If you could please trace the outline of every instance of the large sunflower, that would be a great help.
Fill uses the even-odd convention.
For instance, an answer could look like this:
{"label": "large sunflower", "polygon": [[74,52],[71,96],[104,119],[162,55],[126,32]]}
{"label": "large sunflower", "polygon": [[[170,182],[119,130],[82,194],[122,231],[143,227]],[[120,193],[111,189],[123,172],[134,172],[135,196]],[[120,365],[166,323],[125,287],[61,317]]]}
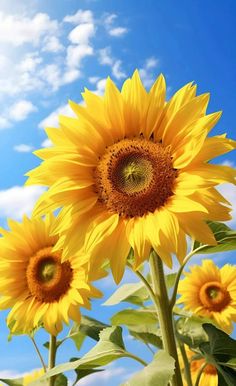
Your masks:
{"label": "large sunflower", "polygon": [[210,260],[204,260],[202,266],[194,266],[190,267],[190,272],[185,273],[186,277],[179,282],[178,292],[181,296],[178,300],[179,303],[184,303],[185,308],[200,316],[213,319],[222,329],[229,333],[231,332],[233,327],[232,322],[236,320],[236,266],[226,265],[220,269]]}
{"label": "large sunflower", "polygon": [[[200,378],[199,385],[200,386],[218,386],[218,375],[217,370],[214,366],[210,364],[206,364],[205,359],[203,358],[197,358],[195,359],[196,354],[192,351],[186,346],[185,347],[186,353],[188,358],[190,361],[190,369],[193,385],[195,385],[199,372],[204,365],[205,365],[204,369]],[[183,375],[183,386],[188,386],[186,381],[184,378],[184,363],[182,359],[179,354],[180,364],[180,365]]]}
{"label": "large sunflower", "polygon": [[7,319],[7,323],[13,332],[28,333],[40,324],[50,333],[55,335],[61,331],[63,322],[68,323],[70,319],[80,322],[80,306],[90,308],[89,297],[101,297],[101,292],[92,286],[91,281],[104,276],[104,272],[98,269],[94,272],[88,270],[88,264],[79,257],[69,257],[66,262],[61,262],[61,253],[52,251],[54,244],[58,241],[58,236],[49,236],[55,221],[55,216],[47,215],[45,219],[37,218],[31,219],[24,217],[23,222],[9,221],[10,230],[1,229],[2,237],[0,241],[0,309],[12,308]]}
{"label": "large sunflower", "polygon": [[224,135],[207,138],[207,135],[220,118],[221,112],[205,115],[210,94],[196,95],[196,86],[189,83],[181,89],[166,103],[166,89],[164,77],[160,75],[148,93],[143,86],[137,70],[131,79],[126,80],[120,92],[108,77],[104,98],[86,90],[83,94],[86,106],[70,102],[70,106],[78,117],[72,118],[61,116],[59,129],[49,127],[46,131],[54,146],[35,152],[43,161],[40,166],[29,172],[28,184],[41,184],[49,187],[37,203],[34,213],[41,214],[59,207],[63,207],[58,217],[58,225],[53,229],[64,237],[60,240],[65,242],[64,256],[76,253],[83,246],[99,264],[100,258],[109,258],[115,281],[119,282],[123,274],[128,253],[132,246],[134,253],[134,268],[140,265],[149,255],[152,246],[169,267],[172,263],[171,253],[175,253],[181,262],[186,252],[186,233],[195,239],[207,244],[216,244],[214,237],[205,220],[230,220],[228,203],[214,187],[223,182],[235,183],[236,171],[230,167],[208,164],[209,159],[228,152],[236,147],[236,142],[229,139]]}

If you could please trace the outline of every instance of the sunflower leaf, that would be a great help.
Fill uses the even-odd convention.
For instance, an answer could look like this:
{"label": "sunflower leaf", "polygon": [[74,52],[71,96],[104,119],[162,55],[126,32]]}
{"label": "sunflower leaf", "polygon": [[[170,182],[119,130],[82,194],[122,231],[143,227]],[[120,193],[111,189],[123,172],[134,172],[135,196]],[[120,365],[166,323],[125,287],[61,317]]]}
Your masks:
{"label": "sunflower leaf", "polygon": [[[82,369],[78,368],[80,369],[74,369],[74,370],[76,374],[76,379],[74,380],[74,384],[77,384],[78,381],[83,378],[87,376],[96,372],[100,372],[105,370],[101,369]],[[71,357],[70,362],[73,362],[79,359],[80,358],[72,358]]]}
{"label": "sunflower leaf", "polygon": [[106,328],[100,332],[100,339],[96,345],[82,358],[74,361],[58,365],[44,375],[41,379],[43,380],[55,375],[62,373],[66,371],[77,369],[90,369],[106,365],[111,362],[119,358],[126,357],[133,357],[133,355],[126,351],[124,345],[122,337],[122,331],[121,327],[110,327]]}
{"label": "sunflower leaf", "polygon": [[162,386],[167,386],[174,372],[175,365],[174,360],[171,356],[169,356],[165,351],[161,350],[154,356],[154,360],[147,366],[142,370],[134,374],[131,379],[125,382],[122,386],[151,386],[155,385]]}
{"label": "sunflower leaf", "polygon": [[23,378],[8,379],[0,378],[0,382],[1,381],[5,383],[10,386],[23,386]]}
{"label": "sunflower leaf", "polygon": [[142,282],[137,282],[139,283],[128,283],[123,285],[116,290],[111,296],[103,305],[108,306],[119,304],[121,302],[127,302],[132,303],[138,305],[142,305],[145,301],[149,299],[149,296],[147,291]]}
{"label": "sunflower leaf", "polygon": [[178,336],[179,339],[184,343],[193,348],[194,348],[198,347],[200,343],[205,342],[209,339],[206,333],[203,328],[203,323],[206,323],[206,319],[201,318],[196,316],[192,316],[188,318],[182,318],[184,317],[179,318],[176,323],[176,329]]}
{"label": "sunflower leaf", "polygon": [[194,245],[194,249],[201,247],[199,246],[203,246],[197,253],[200,254],[210,253],[221,252],[225,251],[236,250],[236,231],[234,230],[233,230],[223,223],[210,221],[209,220],[208,225],[211,229],[214,235],[217,242],[217,246],[205,246],[205,248],[200,242],[196,241],[195,241]]}
{"label": "sunflower leaf", "polygon": [[126,309],[121,311],[120,311],[115,314],[111,317],[111,321],[112,325],[119,325],[123,324],[128,325],[151,324],[155,324],[156,325],[158,321],[155,310],[149,309]]}
{"label": "sunflower leaf", "polygon": [[234,386],[236,383],[236,371],[232,368],[227,365],[230,360],[233,359],[235,360],[236,354],[236,341],[229,336],[224,332],[212,325],[207,323],[202,325],[209,338],[209,342],[202,343],[199,347],[202,353],[205,357],[207,362],[213,364],[217,368],[219,375],[219,384],[223,386],[225,384],[229,386]]}

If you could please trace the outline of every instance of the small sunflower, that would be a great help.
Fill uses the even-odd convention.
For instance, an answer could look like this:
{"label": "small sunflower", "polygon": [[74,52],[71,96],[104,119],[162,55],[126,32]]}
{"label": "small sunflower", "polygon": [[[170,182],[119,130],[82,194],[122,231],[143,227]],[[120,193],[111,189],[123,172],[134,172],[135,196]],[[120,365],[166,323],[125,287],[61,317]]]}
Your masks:
{"label": "small sunflower", "polygon": [[51,230],[56,220],[54,216],[50,214],[43,219],[39,218],[30,219],[25,216],[22,223],[9,220],[9,230],[0,229],[3,236],[0,240],[0,309],[12,308],[7,319],[7,323],[13,333],[16,332],[29,333],[41,323],[49,333],[56,335],[62,330],[63,322],[69,323],[69,318],[80,323],[80,306],[90,308],[89,297],[101,297],[100,292],[90,282],[104,276],[103,270],[88,271],[88,265],[82,257],[69,257],[66,262],[61,262],[61,251],[54,252],[53,247],[58,240],[58,236],[51,236]]}
{"label": "small sunflower", "polygon": [[202,266],[194,266],[190,268],[190,273],[185,273],[185,278],[179,282],[178,293],[182,296],[178,299],[178,303],[184,303],[185,308],[200,316],[209,318],[214,320],[219,327],[229,333],[232,331],[233,326],[231,321],[236,321],[236,266],[232,266],[228,264],[219,269],[211,260],[204,260]]}
{"label": "small sunflower", "polygon": [[[199,386],[218,386],[218,375],[217,370],[213,365],[209,364],[207,364],[203,371],[200,379]],[[190,350],[186,345],[185,347],[186,353],[188,358],[190,361],[190,368],[191,376],[193,384],[196,382],[199,372],[204,364],[206,363],[204,358],[202,358],[196,359],[192,357],[196,354]],[[180,365],[183,375],[183,386],[187,386],[188,385],[185,379],[184,378],[184,363],[180,356]]]}
{"label": "small sunflower", "polygon": [[34,212],[35,216],[61,207],[57,225],[54,229],[55,233],[59,232],[65,245],[63,258],[76,253],[83,247],[85,252],[100,265],[100,259],[109,258],[116,283],[121,280],[129,251],[133,249],[135,270],[149,255],[152,247],[168,266],[172,265],[172,253],[176,254],[180,262],[184,258],[186,251],[186,234],[201,242],[212,245],[216,244],[214,236],[207,224],[207,220],[225,221],[231,219],[229,204],[216,189],[216,185],[226,182],[235,183],[236,171],[228,166],[215,165],[208,163],[210,159],[230,151],[236,147],[236,142],[223,135],[207,138],[208,133],[219,120],[221,112],[205,115],[209,99],[209,94],[196,96],[196,86],[191,83],[181,88],[167,103],[165,79],[161,74],[149,91],[145,91],[137,70],[131,79],[126,80],[120,92],[112,81],[108,78],[104,97],[94,94],[86,89],[83,95],[85,106],[69,102],[77,117],[75,118],[60,116],[60,129],[48,128],[46,131],[54,146],[35,152],[43,161],[40,166],[29,172],[28,184],[41,184],[49,187],[48,191],[43,194],[36,205]]}
{"label": "small sunflower", "polygon": [[23,386],[27,386],[31,384],[31,383],[36,381],[41,377],[43,376],[45,372],[44,371],[43,369],[37,369],[39,370],[34,370],[27,374],[23,376]]}

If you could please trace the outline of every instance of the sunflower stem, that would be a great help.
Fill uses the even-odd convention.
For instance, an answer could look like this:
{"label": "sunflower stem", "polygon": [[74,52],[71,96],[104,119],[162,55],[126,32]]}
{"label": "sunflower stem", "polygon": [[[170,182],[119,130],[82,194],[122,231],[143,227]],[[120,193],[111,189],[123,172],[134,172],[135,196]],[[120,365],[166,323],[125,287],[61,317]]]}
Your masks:
{"label": "sunflower stem", "polygon": [[178,358],[174,329],[173,322],[172,311],[169,300],[166,286],[164,273],[162,261],[158,255],[153,251],[150,256],[149,260],[151,277],[152,279],[153,291],[155,295],[155,304],[158,316],[161,333],[162,337],[163,345],[164,350],[175,360],[175,373],[171,380],[171,386],[183,386],[181,373]]}
{"label": "sunflower stem", "polygon": [[40,361],[45,373],[46,373],[46,366],[44,362],[43,358],[41,354],[34,338],[35,337],[30,336],[30,338],[34,346]]}
{"label": "sunflower stem", "polygon": [[174,306],[176,301],[177,294],[179,281],[182,274],[183,270],[185,266],[189,260],[194,254],[198,252],[206,246],[207,245],[202,245],[194,250],[193,249],[188,253],[184,259],[182,264],[180,267],[175,280],[173,292],[170,302],[171,309],[173,309]]}
{"label": "sunflower stem", "polygon": [[207,363],[204,363],[200,368],[196,379],[195,386],[199,386],[201,377],[204,370],[207,365]]}
{"label": "sunflower stem", "polygon": [[184,373],[186,381],[188,386],[193,386],[192,381],[191,375],[190,366],[186,352],[184,345],[182,342],[179,342],[179,346],[183,360],[184,364]]}
{"label": "sunflower stem", "polygon": [[[48,370],[50,370],[55,367],[56,353],[56,336],[55,336],[51,334],[50,336],[49,349],[48,366]],[[54,386],[55,378],[55,376],[53,376],[49,378],[49,386]]]}

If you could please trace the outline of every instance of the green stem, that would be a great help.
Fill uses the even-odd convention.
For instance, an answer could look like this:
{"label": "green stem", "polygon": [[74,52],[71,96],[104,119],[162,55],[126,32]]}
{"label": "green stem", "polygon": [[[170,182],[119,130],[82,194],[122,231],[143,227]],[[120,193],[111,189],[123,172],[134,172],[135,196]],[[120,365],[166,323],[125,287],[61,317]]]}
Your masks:
{"label": "green stem", "polygon": [[175,373],[172,378],[171,382],[172,386],[183,386],[181,373],[179,364],[176,344],[174,330],[172,312],[170,305],[166,286],[164,273],[162,261],[158,255],[154,252],[152,252],[149,260],[150,266],[150,270],[155,298],[156,299],[155,304],[158,316],[160,328],[162,336],[163,346],[164,350],[175,360]]}
{"label": "green stem", "polygon": [[[56,353],[56,336],[52,335],[50,335],[49,351],[48,366],[48,370],[50,370],[55,367]],[[55,376],[53,376],[49,378],[49,386],[54,386],[55,378]]]}
{"label": "green stem", "polygon": [[204,370],[207,365],[207,363],[204,363],[199,370],[197,378],[195,384],[195,386],[199,386],[200,382],[200,379]]}
{"label": "green stem", "polygon": [[135,360],[140,363],[144,366],[146,366],[149,364],[142,359],[131,353],[128,353],[126,356]]}
{"label": "green stem", "polygon": [[190,366],[186,352],[184,345],[180,342],[179,341],[179,345],[183,360],[184,364],[184,373],[186,381],[188,386],[193,386],[191,377],[191,373]]}
{"label": "green stem", "polygon": [[187,263],[192,256],[197,252],[198,252],[206,246],[204,245],[203,245],[193,250],[191,250],[186,256],[184,259],[182,264],[177,274],[175,281],[173,292],[170,302],[171,309],[173,309],[174,305],[175,305],[177,293],[179,281],[182,274],[184,268]]}
{"label": "green stem", "polygon": [[136,274],[143,283],[145,286],[154,304],[156,304],[156,298],[151,286],[150,285],[146,279],[142,274],[140,271],[136,270],[134,270],[131,264],[127,263],[128,267],[132,270],[132,272]]}
{"label": "green stem", "polygon": [[34,346],[40,361],[45,373],[46,373],[46,366],[44,362],[43,358],[41,354],[34,338],[32,337],[30,337],[31,340]]}

